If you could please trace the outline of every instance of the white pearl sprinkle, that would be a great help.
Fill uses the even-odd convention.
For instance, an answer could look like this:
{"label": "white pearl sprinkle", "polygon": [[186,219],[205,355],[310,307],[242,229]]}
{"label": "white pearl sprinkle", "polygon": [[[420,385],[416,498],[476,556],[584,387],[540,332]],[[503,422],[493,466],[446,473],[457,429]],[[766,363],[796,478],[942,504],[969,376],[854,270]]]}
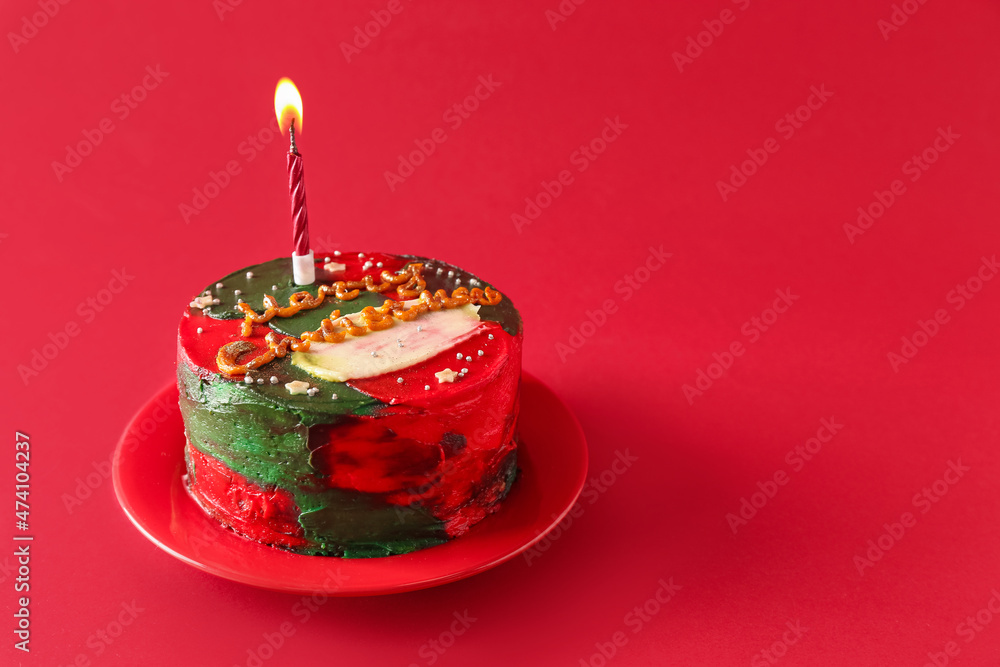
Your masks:
{"label": "white pearl sprinkle", "polygon": [[470,285],[474,286],[478,286],[479,285],[479,281],[478,280],[473,278],[469,280]]}
{"label": "white pearl sprinkle", "polygon": [[248,271],[246,274],[246,278],[248,279],[252,279],[254,275],[252,271]]}
{"label": "white pearl sprinkle", "polygon": [[362,268],[366,270],[367,269],[371,268],[373,265],[371,261],[366,261]]}
{"label": "white pearl sprinkle", "polygon": [[370,354],[371,354],[372,357],[376,357],[378,356],[377,352],[373,350]]}
{"label": "white pearl sprinkle", "polygon": [[398,377],[397,379],[397,383],[399,384],[403,384],[404,383],[404,379],[402,377]]}
{"label": "white pearl sprinkle", "polygon": [[338,395],[336,393],[334,393],[330,395],[333,400],[337,400],[338,399]]}
{"label": "white pearl sprinkle", "polygon": [[[333,254],[338,257],[341,256],[341,251],[337,250],[335,250]],[[336,396],[335,394],[334,397]]]}
{"label": "white pearl sprinkle", "polygon": [[277,291],[278,288],[277,285],[272,285],[272,288],[270,288],[274,291]]}
{"label": "white pearl sprinkle", "polygon": [[222,282],[217,282],[215,286],[216,286],[216,289],[222,289],[224,286]]}
{"label": "white pearl sprinkle", "polygon": [[478,350],[477,353],[479,357],[485,356],[483,350]]}
{"label": "white pearl sprinkle", "polygon": [[489,340],[493,340],[494,339],[494,335],[493,334],[489,334],[488,338]]}
{"label": "white pearl sprinkle", "polygon": [[273,385],[278,383],[279,381],[277,377],[275,376],[271,376],[269,382]]}
{"label": "white pearl sprinkle", "polygon": [[238,302],[239,303],[244,303],[244,302],[241,297],[240,299],[239,297]]}
{"label": "white pearl sprinkle", "polygon": [[425,385],[424,388],[424,390],[430,390],[430,385]]}
{"label": "white pearl sprinkle", "polygon": [[249,376],[245,376],[244,382],[249,385],[249,384],[253,384],[253,379]]}
{"label": "white pearl sprinkle", "polygon": [[329,263],[331,262],[331,258],[329,257],[325,257],[324,260],[325,263]]}
{"label": "white pearl sprinkle", "polygon": [[211,294],[211,291],[209,290],[207,290],[203,292],[203,295],[207,296]]}
{"label": "white pearl sprinkle", "polygon": [[214,298],[212,302],[214,306],[215,305],[219,305],[220,303],[220,299],[216,298]]}
{"label": "white pearl sprinkle", "polygon": [[242,291],[238,289],[237,289],[235,290],[234,291],[234,295],[238,296],[242,294]]}
{"label": "white pearl sprinkle", "polygon": [[363,258],[365,257],[364,253],[358,253],[358,258]]}
{"label": "white pearl sprinkle", "polygon": [[319,389],[315,387],[311,387],[311,388],[307,390],[307,394],[311,397],[316,395],[319,391]]}
{"label": "white pearl sprinkle", "polygon": [[443,271],[443,269],[439,267],[439,268],[436,269],[436,273],[437,275],[441,275]]}
{"label": "white pearl sprinkle", "polygon": [[417,330],[418,333],[422,331],[422,325],[418,325]]}
{"label": "white pearl sprinkle", "polygon": [[456,359],[461,360],[463,357],[464,356],[460,353],[457,353],[456,355]]}
{"label": "white pearl sprinkle", "polygon": [[203,333],[203,329],[202,327],[198,327],[196,332],[200,334]]}
{"label": "white pearl sprinkle", "polygon": [[454,272],[453,270],[449,270],[447,274],[448,277],[450,278],[454,276]]}
{"label": "white pearl sprinkle", "polygon": [[468,368],[462,368],[461,371],[462,374],[464,374],[468,373]]}
{"label": "white pearl sprinkle", "polygon": [[384,266],[383,262],[377,262],[376,265],[376,267],[381,268]]}
{"label": "white pearl sprinkle", "polygon": [[470,356],[466,356],[465,359],[467,362],[471,362],[472,361],[472,357]]}
{"label": "white pearl sprinkle", "polygon": [[264,383],[264,379],[262,378],[258,378],[255,382],[259,385],[263,385]]}

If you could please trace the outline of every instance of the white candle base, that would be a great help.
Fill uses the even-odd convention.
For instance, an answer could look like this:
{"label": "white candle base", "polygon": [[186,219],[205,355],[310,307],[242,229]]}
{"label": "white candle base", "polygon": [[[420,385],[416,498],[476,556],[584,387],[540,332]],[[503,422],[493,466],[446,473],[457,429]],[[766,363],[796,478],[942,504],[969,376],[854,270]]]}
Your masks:
{"label": "white candle base", "polygon": [[292,258],[294,282],[298,285],[307,285],[315,283],[315,271],[314,254],[312,250],[306,255],[298,255],[293,253]]}

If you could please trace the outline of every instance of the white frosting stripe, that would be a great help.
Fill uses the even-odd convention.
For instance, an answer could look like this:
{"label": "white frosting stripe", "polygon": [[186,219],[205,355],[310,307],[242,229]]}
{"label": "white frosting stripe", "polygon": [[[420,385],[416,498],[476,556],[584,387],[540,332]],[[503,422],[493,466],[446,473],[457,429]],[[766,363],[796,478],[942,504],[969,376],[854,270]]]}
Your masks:
{"label": "white frosting stripe", "polygon": [[[356,337],[348,335],[342,343],[311,343],[309,351],[292,353],[292,363],[320,379],[337,382],[372,377],[401,370],[425,361],[473,336],[483,325],[479,318],[477,305],[466,305],[458,308],[427,312],[410,321],[394,320],[393,327]],[[360,314],[349,316],[357,322]]]}

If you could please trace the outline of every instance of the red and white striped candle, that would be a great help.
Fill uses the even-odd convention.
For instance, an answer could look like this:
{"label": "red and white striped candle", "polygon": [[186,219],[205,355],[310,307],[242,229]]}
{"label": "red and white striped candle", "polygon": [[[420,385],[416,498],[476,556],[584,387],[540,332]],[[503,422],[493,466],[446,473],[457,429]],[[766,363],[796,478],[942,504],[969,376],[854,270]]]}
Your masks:
{"label": "red and white striped candle", "polygon": [[293,228],[293,250],[292,259],[294,282],[299,285],[307,285],[315,282],[315,269],[314,256],[310,247],[303,160],[295,141],[296,132],[302,133],[302,101],[299,92],[290,79],[284,78],[277,84],[275,95],[275,109],[280,129],[283,133],[287,127],[290,143],[287,159],[291,213]]}

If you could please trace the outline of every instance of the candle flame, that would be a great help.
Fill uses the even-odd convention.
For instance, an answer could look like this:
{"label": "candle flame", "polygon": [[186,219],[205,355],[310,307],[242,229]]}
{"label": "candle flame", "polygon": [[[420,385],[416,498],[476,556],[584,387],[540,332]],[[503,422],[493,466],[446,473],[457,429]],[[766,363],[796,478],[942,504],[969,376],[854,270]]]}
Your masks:
{"label": "candle flame", "polygon": [[280,130],[283,134],[295,122],[295,132],[300,135],[302,131],[302,101],[300,93],[292,81],[288,78],[283,78],[278,81],[275,93],[275,110]]}

